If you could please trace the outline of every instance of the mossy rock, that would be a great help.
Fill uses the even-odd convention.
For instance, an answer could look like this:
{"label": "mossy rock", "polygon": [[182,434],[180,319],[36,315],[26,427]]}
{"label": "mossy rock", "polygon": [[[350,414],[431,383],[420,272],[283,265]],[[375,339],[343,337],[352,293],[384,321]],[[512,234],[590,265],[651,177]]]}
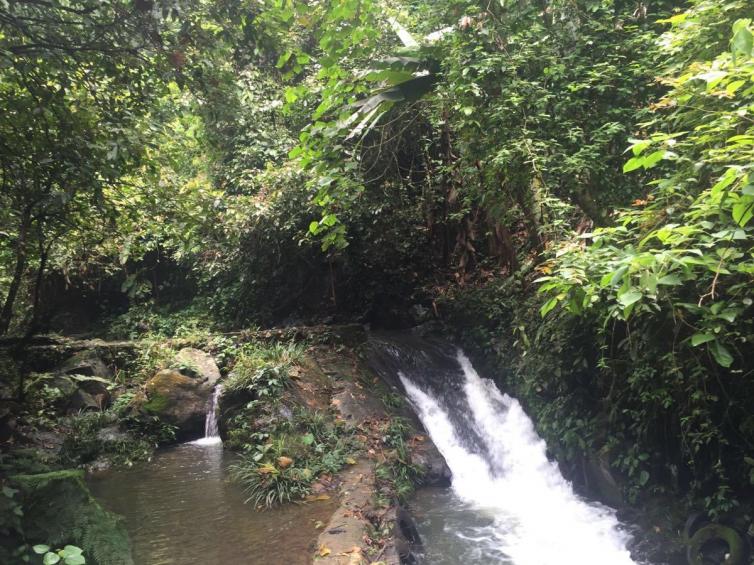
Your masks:
{"label": "mossy rock", "polygon": [[77,545],[83,549],[87,562],[100,565],[133,565],[129,538],[121,518],[105,510],[92,496],[85,483],[83,470],[62,470],[46,473],[14,476],[10,479],[20,490],[24,506],[23,529],[28,541],[33,544],[42,543],[55,547],[61,547],[67,544]]}
{"label": "mossy rock", "polygon": [[190,377],[174,369],[165,369],[156,373],[145,385],[146,398],[141,405],[141,411],[148,416],[157,416],[163,421],[177,427],[176,437],[179,441],[200,437],[203,433],[208,400],[212,392],[212,388],[209,384],[198,379]]}
{"label": "mossy rock", "polygon": [[165,396],[158,394],[153,394],[148,401],[143,404],[143,408],[145,411],[159,416],[160,414],[164,413],[168,406],[168,400]]}
{"label": "mossy rock", "polygon": [[725,543],[728,547],[723,565],[745,565],[748,561],[749,553],[747,545],[740,534],[734,529],[730,527],[718,524],[707,524],[694,533],[691,537],[688,543],[687,559],[690,565],[703,565],[705,562],[702,555],[706,545],[713,542]]}

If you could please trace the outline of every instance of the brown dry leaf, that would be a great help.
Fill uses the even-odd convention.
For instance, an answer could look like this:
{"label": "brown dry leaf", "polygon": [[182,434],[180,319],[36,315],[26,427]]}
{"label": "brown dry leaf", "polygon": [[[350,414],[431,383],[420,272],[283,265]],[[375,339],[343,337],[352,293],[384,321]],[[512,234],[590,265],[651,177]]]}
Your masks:
{"label": "brown dry leaf", "polygon": [[284,456],[280,456],[279,458],[278,456],[277,462],[280,468],[284,469],[288,467],[293,464],[294,460],[288,457]]}
{"label": "brown dry leaf", "polygon": [[317,495],[314,500],[322,501],[325,500],[329,500],[331,497],[329,495],[323,494],[319,494],[321,495]]}
{"label": "brown dry leaf", "polygon": [[318,552],[320,557],[325,557],[331,553],[330,549],[324,545],[323,545],[319,547],[319,552]]}

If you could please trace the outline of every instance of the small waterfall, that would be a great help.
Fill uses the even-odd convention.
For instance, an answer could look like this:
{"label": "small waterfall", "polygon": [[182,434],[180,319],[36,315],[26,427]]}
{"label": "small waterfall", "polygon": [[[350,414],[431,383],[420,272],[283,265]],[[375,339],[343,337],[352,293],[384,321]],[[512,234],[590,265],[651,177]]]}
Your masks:
{"label": "small waterfall", "polygon": [[411,345],[411,340],[378,343],[377,368],[384,375],[386,370],[399,378],[413,407],[452,471],[452,488],[456,496],[479,514],[489,518],[489,526],[471,531],[447,531],[482,548],[487,555],[496,555],[495,562],[519,565],[628,565],[634,564],[626,547],[631,538],[621,527],[612,509],[595,502],[588,502],[575,494],[570,483],[562,476],[556,463],[547,459],[545,442],[537,435],[532,422],[515,399],[500,392],[491,380],[481,378],[464,355],[450,346],[436,343]]}
{"label": "small waterfall", "polygon": [[209,445],[222,443],[219,433],[217,414],[219,399],[222,392],[222,385],[216,385],[209,400],[207,412],[205,418],[205,437],[191,443],[199,445]]}

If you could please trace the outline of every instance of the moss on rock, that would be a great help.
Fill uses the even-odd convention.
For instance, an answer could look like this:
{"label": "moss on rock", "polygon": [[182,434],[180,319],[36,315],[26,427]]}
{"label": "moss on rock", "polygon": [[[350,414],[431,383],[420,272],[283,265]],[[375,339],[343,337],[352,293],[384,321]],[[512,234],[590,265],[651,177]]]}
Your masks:
{"label": "moss on rock", "polygon": [[11,481],[20,489],[24,506],[23,529],[28,542],[43,543],[53,546],[62,546],[69,543],[82,547],[88,563],[103,565],[133,565],[129,538],[121,519],[103,508],[92,496],[85,483],[83,470],[61,470],[46,473],[14,476]]}

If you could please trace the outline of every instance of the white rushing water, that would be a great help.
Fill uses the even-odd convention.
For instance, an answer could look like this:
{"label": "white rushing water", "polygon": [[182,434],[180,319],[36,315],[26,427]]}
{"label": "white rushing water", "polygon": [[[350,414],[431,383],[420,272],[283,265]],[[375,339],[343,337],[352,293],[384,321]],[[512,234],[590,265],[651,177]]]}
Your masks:
{"label": "white rushing water", "polygon": [[575,494],[570,484],[561,474],[556,463],[547,460],[545,442],[536,434],[532,422],[515,399],[501,393],[491,380],[480,378],[464,354],[459,353],[458,358],[465,380],[463,388],[476,432],[483,442],[484,457],[472,451],[455,428],[442,402],[417,386],[403,374],[399,373],[408,395],[430,436],[446,460],[453,474],[452,488],[460,499],[492,517],[492,525],[474,537],[474,543],[485,544],[506,556],[514,565],[629,565],[634,563],[626,547],[630,536],[621,530],[613,510],[599,504],[586,502]]}
{"label": "white rushing water", "polygon": [[217,414],[219,399],[222,392],[222,385],[217,385],[214,389],[208,405],[207,412],[205,418],[205,436],[190,443],[197,445],[213,445],[222,443],[219,432]]}

